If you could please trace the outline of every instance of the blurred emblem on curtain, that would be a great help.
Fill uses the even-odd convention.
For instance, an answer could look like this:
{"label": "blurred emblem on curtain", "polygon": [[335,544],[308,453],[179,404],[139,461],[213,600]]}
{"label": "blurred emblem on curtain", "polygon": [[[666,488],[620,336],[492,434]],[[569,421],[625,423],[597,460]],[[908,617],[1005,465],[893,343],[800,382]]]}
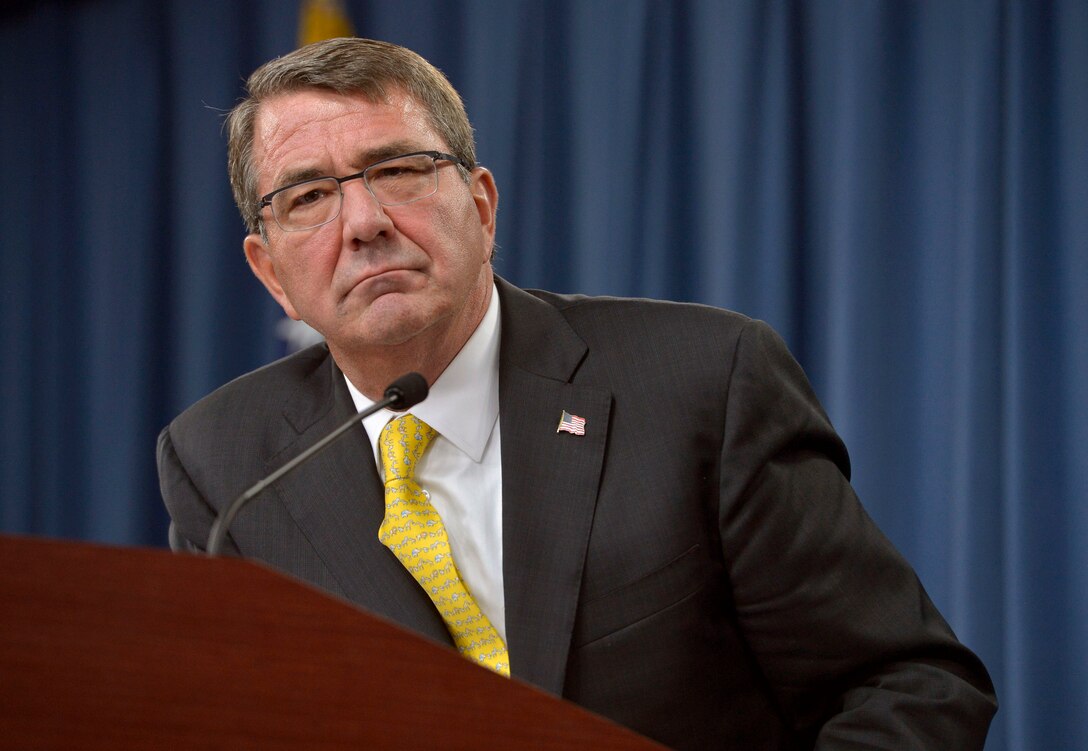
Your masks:
{"label": "blurred emblem on curtain", "polygon": [[300,47],[309,44],[331,38],[354,36],[354,30],[344,4],[339,0],[302,0],[300,9],[298,42]]}
{"label": "blurred emblem on curtain", "polygon": [[[344,4],[341,0],[302,0],[300,4],[298,35],[298,46],[302,46],[327,39],[354,36],[354,29]],[[284,317],[276,327],[276,336],[283,342],[286,355],[322,341],[322,335],[303,322]]]}

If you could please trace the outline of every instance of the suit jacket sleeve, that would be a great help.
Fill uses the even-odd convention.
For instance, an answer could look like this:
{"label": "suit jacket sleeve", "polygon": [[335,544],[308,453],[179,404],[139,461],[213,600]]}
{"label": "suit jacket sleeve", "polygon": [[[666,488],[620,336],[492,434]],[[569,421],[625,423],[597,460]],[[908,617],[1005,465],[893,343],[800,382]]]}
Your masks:
{"label": "suit jacket sleeve", "polygon": [[981,749],[996,702],[991,681],[978,659],[958,642],[924,591],[912,569],[868,517],[849,486],[847,454],[798,366],[771,328],[752,321],[738,339],[735,365],[728,387],[722,457],[720,489],[719,526],[739,623],[778,699],[799,725],[817,728],[816,748]]}
{"label": "suit jacket sleeve", "polygon": [[[169,540],[172,551],[203,552],[209,530],[216,517],[216,511],[199,492],[177,453],[171,435],[171,425],[162,430],[158,440],[157,457],[161,493],[171,517]],[[228,535],[223,548],[224,554],[238,555],[237,549]]]}

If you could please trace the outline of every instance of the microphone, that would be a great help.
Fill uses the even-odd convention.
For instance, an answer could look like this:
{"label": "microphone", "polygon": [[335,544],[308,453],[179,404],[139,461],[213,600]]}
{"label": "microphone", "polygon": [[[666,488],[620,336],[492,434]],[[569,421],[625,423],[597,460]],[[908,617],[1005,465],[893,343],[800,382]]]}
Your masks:
{"label": "microphone", "polygon": [[428,385],[424,377],[418,373],[412,372],[395,379],[385,390],[383,399],[357,413],[316,443],[252,486],[234,500],[222,514],[218,515],[210,530],[205,552],[210,556],[218,555],[231,523],[242,508],[266,488],[325,448],[362,419],[388,407],[399,410],[407,409],[423,401],[428,395]]}

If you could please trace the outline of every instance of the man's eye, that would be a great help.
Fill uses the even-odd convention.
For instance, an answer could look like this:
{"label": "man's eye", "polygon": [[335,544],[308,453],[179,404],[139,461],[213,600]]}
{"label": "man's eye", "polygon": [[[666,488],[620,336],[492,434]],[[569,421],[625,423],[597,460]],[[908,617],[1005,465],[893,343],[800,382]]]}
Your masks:
{"label": "man's eye", "polygon": [[315,203],[329,196],[330,192],[322,188],[312,188],[294,197],[291,203],[292,208],[297,207],[304,207]]}

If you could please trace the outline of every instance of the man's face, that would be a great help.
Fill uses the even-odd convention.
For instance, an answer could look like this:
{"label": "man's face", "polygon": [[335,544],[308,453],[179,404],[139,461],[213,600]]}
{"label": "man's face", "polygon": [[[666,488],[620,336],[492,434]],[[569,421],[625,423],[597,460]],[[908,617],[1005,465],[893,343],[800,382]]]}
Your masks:
{"label": "man's face", "polygon": [[[477,167],[467,185],[453,164],[439,160],[439,188],[434,195],[406,205],[382,207],[360,179],[343,183],[343,204],[339,217],[320,227],[299,232],[283,232],[267,208],[262,209],[267,241],[257,234],[247,236],[244,244],[250,266],[290,317],[304,320],[325,336],[334,352],[363,353],[369,348],[400,345],[422,334],[430,341],[466,340],[484,314],[492,283],[490,255],[494,235],[497,194],[489,171]],[[398,92],[382,103],[323,91],[303,91],[275,97],[262,104],[255,122],[254,161],[258,174],[259,196],[306,177],[355,174],[381,158],[423,150],[449,151],[449,147],[431,127],[420,104]]]}

